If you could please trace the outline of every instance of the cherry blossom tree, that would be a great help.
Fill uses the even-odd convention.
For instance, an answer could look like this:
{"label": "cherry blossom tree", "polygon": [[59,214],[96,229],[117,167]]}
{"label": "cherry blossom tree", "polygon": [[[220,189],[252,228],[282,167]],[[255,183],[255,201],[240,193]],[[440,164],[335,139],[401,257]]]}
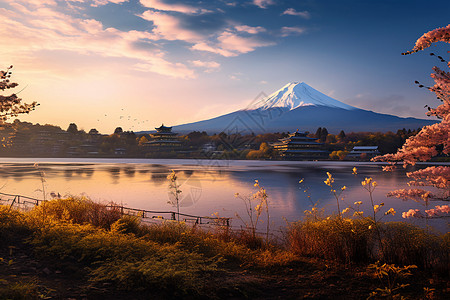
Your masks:
{"label": "cherry blossom tree", "polygon": [[[35,102],[29,103],[31,104],[22,103],[22,99],[18,97],[16,93],[11,93],[13,94],[0,95],[0,123],[6,121],[8,118],[17,116],[20,114],[28,113],[31,111],[33,111],[38,104]],[[18,84],[10,81],[11,76],[12,74],[11,70],[14,66],[10,66],[4,71],[0,71],[0,90],[2,93],[6,90],[12,89],[18,86]]]}
{"label": "cherry blossom tree", "polygon": [[[404,145],[394,154],[389,154],[382,156],[375,157],[373,161],[386,161],[391,163],[382,169],[386,171],[395,169],[395,163],[401,161],[405,168],[409,165],[413,165],[419,161],[428,161],[432,158],[438,156],[449,156],[450,150],[450,73],[434,66],[431,76],[434,80],[434,85],[429,87],[423,85],[416,81],[416,84],[429,90],[434,93],[441,102],[436,108],[428,107],[428,116],[436,116],[441,122],[423,127],[418,134],[407,139]],[[428,206],[429,201],[435,200],[442,201],[450,201],[450,166],[433,166],[424,169],[412,172],[408,172],[407,175],[412,180],[407,185],[417,187],[410,189],[403,189],[390,192],[387,196],[391,196],[406,200],[411,199],[424,204]],[[411,54],[425,49],[438,42],[450,43],[450,25],[430,31],[421,36],[416,42],[414,48],[410,51],[403,53],[403,55]],[[407,212],[402,213],[404,218],[415,217],[423,218],[434,217],[450,217],[450,209],[449,205],[441,205],[431,209],[426,209],[424,213],[419,210],[415,210],[411,209]],[[441,56],[437,56],[440,61],[450,68],[450,62],[445,61]],[[425,187],[435,187],[434,192],[425,189]],[[436,55],[432,53],[430,55]]]}

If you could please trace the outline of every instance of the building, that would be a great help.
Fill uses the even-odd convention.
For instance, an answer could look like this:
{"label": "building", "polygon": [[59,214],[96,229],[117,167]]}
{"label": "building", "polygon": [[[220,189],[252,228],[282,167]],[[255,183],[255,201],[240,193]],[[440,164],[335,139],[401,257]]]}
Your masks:
{"label": "building", "polygon": [[307,137],[307,133],[297,131],[291,134],[287,137],[279,140],[279,142],[272,144],[273,148],[278,151],[283,158],[289,160],[305,160],[324,159],[328,157],[329,154],[327,150],[323,150],[323,143],[316,142],[316,138]]}
{"label": "building", "polygon": [[370,159],[376,156],[380,155],[380,153],[378,149],[378,146],[354,146],[352,150],[347,156],[348,159]]}
{"label": "building", "polygon": [[155,128],[157,132],[152,134],[150,134],[151,140],[145,143],[146,149],[150,151],[175,151],[181,148],[181,143],[178,139],[177,133],[172,132],[172,127],[167,127],[162,124],[159,128]]}

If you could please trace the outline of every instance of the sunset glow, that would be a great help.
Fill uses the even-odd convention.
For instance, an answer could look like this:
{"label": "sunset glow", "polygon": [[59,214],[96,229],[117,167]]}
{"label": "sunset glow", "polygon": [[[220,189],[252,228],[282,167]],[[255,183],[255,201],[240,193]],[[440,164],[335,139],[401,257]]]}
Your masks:
{"label": "sunset glow", "polygon": [[[12,64],[14,68],[13,80],[19,83],[20,96],[27,102],[36,101],[41,105],[34,113],[19,119],[35,123],[59,125],[65,130],[72,121],[87,132],[93,127],[104,133],[112,133],[117,125],[132,131],[151,130],[162,123],[175,125],[207,119],[243,108],[262,92],[269,94],[289,82],[303,81],[342,102],[360,108],[402,116],[425,117],[424,104],[435,105],[435,99],[432,95],[415,87],[414,80],[425,80],[436,60],[426,55],[402,57],[401,53],[412,48],[412,44],[423,32],[448,24],[448,1],[438,1],[440,9],[425,6],[421,1],[363,1],[238,1],[102,0],[1,0],[0,5],[0,30],[3,40],[0,52],[3,69]],[[440,45],[429,51],[439,52]]]}

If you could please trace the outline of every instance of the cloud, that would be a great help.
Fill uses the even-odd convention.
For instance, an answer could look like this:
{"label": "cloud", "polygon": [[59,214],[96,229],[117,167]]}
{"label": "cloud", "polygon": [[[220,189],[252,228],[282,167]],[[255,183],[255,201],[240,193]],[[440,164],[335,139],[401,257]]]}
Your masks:
{"label": "cloud", "polygon": [[298,35],[302,34],[306,31],[305,28],[297,27],[282,27],[281,30],[281,35],[282,37],[286,37],[292,35]]}
{"label": "cloud", "polygon": [[[128,0],[93,0],[94,4],[93,2],[92,6],[99,6],[109,4],[109,3],[118,4],[130,1]],[[68,0],[71,2],[85,2],[87,1],[79,0]]]}
{"label": "cloud", "polygon": [[240,78],[242,75],[242,73],[235,73],[230,75],[229,74],[229,78],[232,80],[239,81],[242,79]]}
{"label": "cloud", "polygon": [[140,0],[140,3],[145,7],[150,8],[161,11],[170,11],[182,13],[187,14],[195,14],[203,12],[203,10],[198,8],[183,4],[167,4],[160,0]]}
{"label": "cloud", "polygon": [[275,44],[271,42],[261,41],[252,37],[242,37],[230,32],[224,32],[218,37],[218,41],[220,41],[220,47],[226,50],[233,51],[237,53],[247,53],[252,51],[259,47],[272,45]]}
{"label": "cloud", "polygon": [[194,50],[205,51],[214,53],[219,54],[226,57],[235,56],[253,51],[257,48],[267,46],[274,45],[274,42],[264,41],[259,39],[255,37],[243,37],[228,31],[226,31],[218,36],[217,41],[209,44],[204,42],[198,43],[190,48]]}
{"label": "cloud", "polygon": [[212,46],[207,44],[206,42],[200,42],[195,44],[190,48],[193,50],[209,52],[221,55],[225,57],[237,56],[236,55],[238,54],[233,53],[233,52],[222,49],[216,46]]}
{"label": "cloud", "polygon": [[158,38],[154,33],[133,30],[124,32],[114,28],[105,28],[102,23],[94,19],[85,19],[73,17],[56,10],[56,5],[49,1],[40,7],[25,1],[16,0],[11,5],[12,9],[0,9],[0,33],[2,37],[2,49],[0,57],[3,61],[10,61],[14,57],[16,61],[28,62],[27,67],[31,70],[38,65],[33,59],[38,57],[42,52],[63,51],[75,55],[80,55],[128,60],[139,69],[172,77],[183,78],[195,78],[194,72],[185,65],[180,63],[173,63],[165,59],[164,52],[157,47],[150,49],[145,49],[134,46],[137,42],[144,41],[151,44]]}
{"label": "cloud", "polygon": [[204,61],[197,60],[193,61],[190,61],[191,64],[197,67],[205,68],[206,69],[205,72],[210,73],[216,71],[220,68],[221,65],[218,63],[214,61]]}
{"label": "cloud", "polygon": [[235,26],[235,28],[237,31],[244,32],[251,34],[256,34],[267,31],[266,30],[266,29],[260,26],[255,27],[244,25],[238,25],[240,26]]}
{"label": "cloud", "polygon": [[153,22],[154,27],[153,31],[158,37],[162,39],[173,40],[180,40],[195,43],[193,42],[198,42],[204,39],[204,36],[196,31],[187,29],[182,23],[180,18],[175,17],[161,12],[157,12],[146,10],[140,17],[148,21]]}
{"label": "cloud", "polygon": [[302,17],[306,19],[309,19],[311,17],[309,12],[307,11],[297,11],[293,8],[287,8],[283,13],[283,15],[289,15]]}
{"label": "cloud", "polygon": [[271,0],[253,0],[253,4],[259,7],[264,9],[268,7],[270,5],[274,5],[275,3],[275,1]]}

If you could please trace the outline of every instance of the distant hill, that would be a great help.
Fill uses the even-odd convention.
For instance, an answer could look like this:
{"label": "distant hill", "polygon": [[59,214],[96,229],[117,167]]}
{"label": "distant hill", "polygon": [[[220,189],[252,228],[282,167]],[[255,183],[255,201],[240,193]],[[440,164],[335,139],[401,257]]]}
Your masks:
{"label": "distant hill", "polygon": [[348,132],[361,132],[365,131],[378,132],[396,131],[403,128],[410,129],[416,129],[428,125],[436,123],[437,121],[412,118],[404,118],[391,115],[378,113],[353,107],[330,97],[303,83],[289,83],[263,100],[257,103],[252,108],[237,111],[210,119],[182,125],[174,126],[173,131],[181,133],[186,133],[194,131],[205,131],[210,134],[223,132],[228,133],[234,133],[239,132],[243,134],[253,133],[257,134],[267,132],[291,132],[297,130],[314,132],[319,127],[326,127],[330,133],[337,133],[341,130]]}

